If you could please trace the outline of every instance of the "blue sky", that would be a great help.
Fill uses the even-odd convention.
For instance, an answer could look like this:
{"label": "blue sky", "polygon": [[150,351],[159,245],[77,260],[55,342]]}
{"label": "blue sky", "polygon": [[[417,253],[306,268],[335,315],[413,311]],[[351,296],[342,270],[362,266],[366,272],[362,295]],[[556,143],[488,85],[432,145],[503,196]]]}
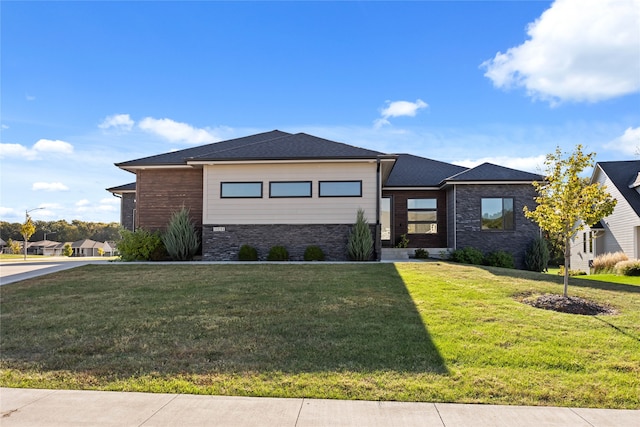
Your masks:
{"label": "blue sky", "polygon": [[134,175],[114,167],[114,163],[273,129],[301,132],[389,153],[408,153],[467,166],[487,161],[515,168],[540,172],[544,155],[559,147],[570,152],[579,143],[597,154],[597,161],[640,159],[640,0],[563,0],[552,1],[292,2],[1,2],[0,220],[22,223],[26,209],[43,208],[30,213],[37,220],[119,221],[119,203],[105,188],[135,181]]}

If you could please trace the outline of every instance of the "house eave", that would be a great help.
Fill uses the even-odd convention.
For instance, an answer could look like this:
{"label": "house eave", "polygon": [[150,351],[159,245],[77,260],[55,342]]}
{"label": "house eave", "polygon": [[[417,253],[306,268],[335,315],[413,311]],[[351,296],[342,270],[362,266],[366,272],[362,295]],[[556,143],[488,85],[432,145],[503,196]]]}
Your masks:
{"label": "house eave", "polygon": [[312,163],[375,163],[378,157],[366,158],[359,157],[355,158],[347,158],[341,157],[339,158],[307,158],[285,159],[241,159],[219,160],[188,160],[186,164],[190,166],[215,165],[252,164],[279,164]]}

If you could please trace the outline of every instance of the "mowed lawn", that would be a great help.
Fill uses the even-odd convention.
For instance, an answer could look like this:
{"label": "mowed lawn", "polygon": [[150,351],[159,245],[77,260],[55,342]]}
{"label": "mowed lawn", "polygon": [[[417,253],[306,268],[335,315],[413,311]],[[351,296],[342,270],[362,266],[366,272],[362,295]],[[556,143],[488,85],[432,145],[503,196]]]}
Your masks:
{"label": "mowed lawn", "polygon": [[227,395],[539,405],[621,408],[640,408],[640,283],[616,284],[573,278],[569,293],[617,308],[618,315],[581,316],[536,309],[517,300],[532,293],[561,293],[561,277],[511,270],[475,267],[440,262],[386,264],[357,264],[143,265],[119,263],[84,267],[0,287],[0,386],[11,387],[91,389]]}

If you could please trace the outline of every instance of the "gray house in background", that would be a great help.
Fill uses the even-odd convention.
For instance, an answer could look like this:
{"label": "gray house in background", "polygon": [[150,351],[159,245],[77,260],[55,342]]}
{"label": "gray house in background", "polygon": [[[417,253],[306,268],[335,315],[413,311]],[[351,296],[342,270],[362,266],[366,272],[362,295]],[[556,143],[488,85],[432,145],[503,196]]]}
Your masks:
{"label": "gray house in background", "polygon": [[595,225],[580,232],[572,242],[571,269],[590,272],[590,262],[597,256],[608,253],[624,252],[629,259],[640,259],[640,160],[632,160],[628,161],[620,161],[598,162],[595,167],[590,182],[598,182],[604,185],[609,193],[618,201],[613,213]]}
{"label": "gray house in background", "polygon": [[122,198],[121,224],[127,228],[164,229],[167,225],[172,213],[184,206],[189,208],[192,221],[201,230],[203,258],[211,260],[236,260],[240,246],[248,244],[257,248],[261,257],[265,257],[271,245],[287,246],[292,259],[301,259],[307,245],[319,245],[330,260],[347,260],[346,243],[358,209],[364,210],[375,238],[375,254],[378,259],[385,257],[385,248],[392,248],[405,238],[409,241],[407,252],[424,247],[432,254],[472,246],[485,252],[504,250],[512,253],[518,266],[522,267],[525,248],[539,233],[538,227],[522,215],[523,205],[533,206],[536,193],[531,183],[544,178],[539,175],[486,163],[473,168],[468,168],[408,154],[388,154],[333,141],[302,133],[293,134],[276,130],[268,132],[129,161],[115,165],[136,175],[136,182],[107,190]]}

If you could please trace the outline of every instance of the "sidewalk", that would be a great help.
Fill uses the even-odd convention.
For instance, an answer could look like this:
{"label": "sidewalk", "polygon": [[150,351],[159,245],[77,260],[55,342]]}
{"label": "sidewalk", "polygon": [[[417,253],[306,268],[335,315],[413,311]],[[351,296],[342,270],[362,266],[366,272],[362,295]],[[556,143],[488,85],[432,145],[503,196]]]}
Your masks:
{"label": "sidewalk", "polygon": [[20,426],[205,426],[261,427],[282,426],[300,427],[321,426],[363,426],[480,427],[489,426],[542,427],[547,426],[570,427],[635,427],[640,426],[640,410],[620,410],[459,404],[355,401],[290,398],[292,399],[162,394],[123,392],[21,389],[0,388],[0,423],[3,427]]}

